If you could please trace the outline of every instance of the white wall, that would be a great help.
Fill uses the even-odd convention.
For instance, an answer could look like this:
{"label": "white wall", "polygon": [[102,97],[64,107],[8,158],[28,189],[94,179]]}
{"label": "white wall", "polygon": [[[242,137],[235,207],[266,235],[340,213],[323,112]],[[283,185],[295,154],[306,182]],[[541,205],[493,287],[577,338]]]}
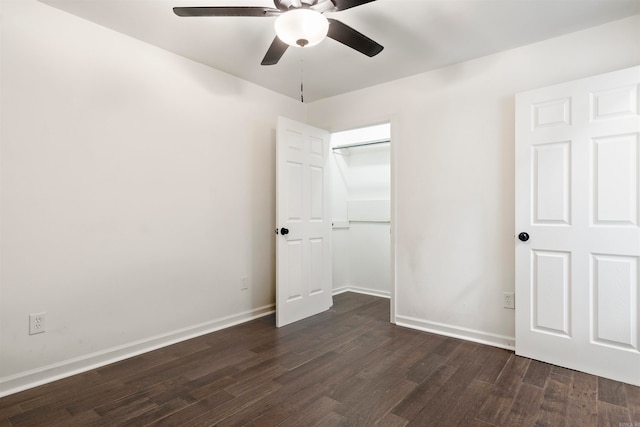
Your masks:
{"label": "white wall", "polygon": [[[389,298],[391,289],[390,230],[389,214],[390,186],[390,144],[382,144],[332,151],[332,211],[334,227],[333,232],[333,284],[335,293],[350,290]],[[331,140],[332,147],[372,141],[390,139],[390,125],[386,124],[378,125],[333,133]]]}
{"label": "white wall", "polygon": [[514,93],[628,67],[640,64],[640,14],[632,17],[546,41],[313,103],[308,108],[308,123],[331,130],[343,129],[392,119],[392,130],[394,219],[394,247],[396,259],[396,320],[401,324],[507,347],[514,346],[514,311],[502,308],[502,292],[514,290]]}
{"label": "white wall", "polygon": [[[110,360],[268,312],[274,303],[275,129],[277,114],[304,121],[306,109],[299,102],[111,31],[32,0],[2,0],[1,136],[0,395],[71,371]],[[47,333],[28,336],[28,313],[47,312]],[[240,276],[249,276],[250,290],[240,292]]]}

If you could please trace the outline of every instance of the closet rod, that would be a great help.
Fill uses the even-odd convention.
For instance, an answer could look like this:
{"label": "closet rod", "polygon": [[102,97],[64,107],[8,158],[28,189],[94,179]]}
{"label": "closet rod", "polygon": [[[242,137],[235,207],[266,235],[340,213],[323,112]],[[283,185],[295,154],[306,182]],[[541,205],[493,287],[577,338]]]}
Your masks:
{"label": "closet rod", "polygon": [[346,149],[364,146],[374,145],[386,143],[390,143],[392,141],[389,139],[381,139],[383,140],[378,140],[366,142],[351,144],[342,145],[338,146],[332,148],[332,150],[337,150]]}

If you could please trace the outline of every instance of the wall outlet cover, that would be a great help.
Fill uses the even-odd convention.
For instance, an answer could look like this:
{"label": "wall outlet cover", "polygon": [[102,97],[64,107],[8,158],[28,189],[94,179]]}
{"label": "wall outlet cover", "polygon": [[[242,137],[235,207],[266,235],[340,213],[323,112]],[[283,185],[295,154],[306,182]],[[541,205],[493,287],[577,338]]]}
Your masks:
{"label": "wall outlet cover", "polygon": [[515,294],[512,292],[504,292],[503,295],[503,306],[504,308],[515,309]]}
{"label": "wall outlet cover", "polygon": [[29,334],[32,335],[42,333],[46,331],[46,312],[41,313],[29,314]]}

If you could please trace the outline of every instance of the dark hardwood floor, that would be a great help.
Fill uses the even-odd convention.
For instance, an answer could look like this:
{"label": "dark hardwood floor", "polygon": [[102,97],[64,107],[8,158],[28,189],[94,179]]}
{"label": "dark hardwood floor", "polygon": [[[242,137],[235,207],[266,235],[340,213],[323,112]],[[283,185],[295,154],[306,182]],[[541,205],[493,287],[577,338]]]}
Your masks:
{"label": "dark hardwood floor", "polygon": [[640,427],[640,388],[515,356],[512,352],[478,344],[398,327],[388,323],[388,300],[346,292],[335,297],[333,310],[277,330],[271,316],[204,336],[0,399],[0,426],[144,426],[208,426],[212,425],[299,426],[323,425],[382,426],[591,426]]}

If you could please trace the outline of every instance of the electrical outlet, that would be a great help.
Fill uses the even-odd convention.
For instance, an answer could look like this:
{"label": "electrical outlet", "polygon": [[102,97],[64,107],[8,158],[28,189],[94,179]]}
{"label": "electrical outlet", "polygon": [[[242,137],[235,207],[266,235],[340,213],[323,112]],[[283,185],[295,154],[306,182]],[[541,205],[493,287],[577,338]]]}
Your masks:
{"label": "electrical outlet", "polygon": [[29,316],[29,334],[32,335],[42,333],[46,331],[46,312],[31,314]]}
{"label": "electrical outlet", "polygon": [[249,287],[248,277],[246,276],[240,278],[241,283],[240,285],[240,289],[243,290],[247,290]]}
{"label": "electrical outlet", "polygon": [[504,292],[503,295],[503,306],[504,308],[515,309],[515,296],[513,292]]}

